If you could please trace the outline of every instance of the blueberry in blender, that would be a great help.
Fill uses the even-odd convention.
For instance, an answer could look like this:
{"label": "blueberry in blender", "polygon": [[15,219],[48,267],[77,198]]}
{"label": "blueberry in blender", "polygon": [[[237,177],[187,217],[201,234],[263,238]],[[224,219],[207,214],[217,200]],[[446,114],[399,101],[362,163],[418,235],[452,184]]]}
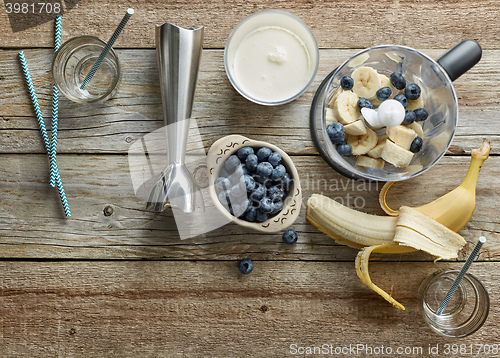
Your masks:
{"label": "blueberry in blender", "polygon": [[395,96],[394,99],[395,100],[401,103],[405,109],[407,107],[408,101],[405,95],[403,94],[399,94]]}
{"label": "blueberry in blender", "polygon": [[377,98],[379,101],[383,101],[389,99],[392,94],[392,90],[388,87],[381,87],[376,93]]}
{"label": "blueberry in blender", "polygon": [[396,89],[400,90],[404,89],[406,85],[406,81],[403,76],[400,72],[395,72],[391,74],[390,79],[392,84]]}
{"label": "blueberry in blender", "polygon": [[416,121],[418,122],[426,120],[428,117],[428,111],[423,108],[417,108],[419,109],[415,109]]}
{"label": "blueberry in blender", "polygon": [[326,130],[328,135],[330,139],[333,144],[339,144],[343,142],[344,140],[344,136],[345,132],[344,127],[341,123],[337,122],[333,122],[328,125]]}
{"label": "blueberry in blender", "polygon": [[421,94],[421,90],[419,86],[417,84],[413,83],[412,83],[405,87],[405,96],[410,100],[415,100],[419,98]]}
{"label": "blueberry in blender", "polygon": [[353,88],[354,84],[354,80],[349,76],[343,76],[340,82],[341,87],[345,90],[350,90]]}

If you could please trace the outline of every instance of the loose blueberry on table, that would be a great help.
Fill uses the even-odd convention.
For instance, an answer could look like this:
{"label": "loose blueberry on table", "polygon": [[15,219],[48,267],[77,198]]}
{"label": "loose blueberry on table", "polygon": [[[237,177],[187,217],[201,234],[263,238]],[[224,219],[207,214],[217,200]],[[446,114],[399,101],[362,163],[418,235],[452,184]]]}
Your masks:
{"label": "loose blueberry on table", "polygon": [[[236,155],[229,156],[223,164],[219,176],[215,182],[215,188],[220,202],[232,215],[249,222],[263,222],[276,215],[283,209],[283,201],[286,197],[292,181],[293,180],[285,165],[281,163],[282,159],[281,155],[267,147],[256,148],[252,147],[243,147],[238,150]],[[342,125],[342,142],[344,137]]]}
{"label": "loose blueberry on table", "polygon": [[298,235],[296,231],[291,229],[289,229],[285,231],[282,236],[283,242],[290,245],[296,243],[297,239],[298,239]]}
{"label": "loose blueberry on table", "polygon": [[252,272],[254,268],[254,265],[252,260],[248,258],[244,258],[246,259],[241,260],[238,265],[239,271],[243,274],[248,274]]}

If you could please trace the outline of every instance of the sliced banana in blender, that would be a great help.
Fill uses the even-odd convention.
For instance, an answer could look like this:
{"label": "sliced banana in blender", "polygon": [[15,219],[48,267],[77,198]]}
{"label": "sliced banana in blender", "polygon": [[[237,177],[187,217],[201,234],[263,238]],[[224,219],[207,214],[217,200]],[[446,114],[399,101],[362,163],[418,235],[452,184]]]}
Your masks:
{"label": "sliced banana in blender", "polygon": [[366,134],[367,130],[367,129],[362,119],[358,119],[358,120],[352,123],[348,124],[344,126],[345,133],[349,134],[350,135],[362,135]]}
{"label": "sliced banana in blender", "polygon": [[377,135],[374,131],[369,128],[366,128],[366,134],[362,135],[348,135],[347,140],[347,144],[351,145],[352,149],[352,155],[360,155],[365,154],[376,146],[377,142]]}
{"label": "sliced banana in blender", "polygon": [[403,148],[399,146],[390,140],[387,140],[381,155],[381,158],[398,168],[402,168],[408,166],[412,159],[414,154],[410,151]]}
{"label": "sliced banana in blender", "polygon": [[373,158],[380,158],[385,145],[385,143],[387,140],[388,139],[386,135],[378,137],[377,145],[374,148],[367,152],[368,156],[372,157]]}
{"label": "sliced banana in blender", "polygon": [[329,106],[333,107],[337,98],[338,98],[341,93],[346,92],[341,88],[339,87],[335,92],[331,98],[328,104],[329,104]]}
{"label": "sliced banana in blender", "polygon": [[411,128],[401,125],[393,127],[386,127],[386,133],[388,136],[394,143],[407,150],[409,150],[411,145],[413,141],[417,135],[415,131]]}
{"label": "sliced banana in blender", "polygon": [[381,159],[377,159],[365,156],[358,156],[356,163],[356,166],[358,166],[374,168],[381,170],[383,170],[385,162]]}
{"label": "sliced banana in blender", "polygon": [[424,137],[422,126],[417,122],[413,122],[412,124],[405,126],[412,129],[416,132],[417,136],[423,139],[423,135]]}
{"label": "sliced banana in blender", "polygon": [[361,98],[372,99],[376,97],[376,93],[381,87],[381,81],[379,75],[373,68],[364,66],[354,70],[351,76],[354,82],[353,92],[357,94]]}
{"label": "sliced banana in blender", "polygon": [[352,123],[358,120],[358,119],[361,114],[358,108],[357,103],[359,97],[354,93],[350,91],[343,91],[337,98],[334,104],[333,112],[338,121],[344,125]]}
{"label": "sliced banana in blender", "polygon": [[412,111],[419,108],[423,108],[424,106],[424,102],[422,98],[422,95],[420,95],[420,97],[415,100],[408,100],[408,104],[407,105],[406,110],[412,110]]}
{"label": "sliced banana in blender", "polygon": [[334,122],[338,122],[338,120],[336,117],[332,108],[326,108],[325,113],[325,120],[327,124]]}
{"label": "sliced banana in blender", "polygon": [[369,56],[369,54],[368,53],[364,53],[357,56],[350,61],[349,62],[347,65],[349,67],[355,67],[362,64],[368,60]]}

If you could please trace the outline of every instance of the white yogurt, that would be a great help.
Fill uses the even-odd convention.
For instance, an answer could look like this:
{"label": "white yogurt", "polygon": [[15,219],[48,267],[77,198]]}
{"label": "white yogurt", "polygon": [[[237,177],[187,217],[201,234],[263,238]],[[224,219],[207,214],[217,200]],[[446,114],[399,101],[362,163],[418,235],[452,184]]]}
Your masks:
{"label": "white yogurt", "polygon": [[235,52],[233,63],[235,78],[241,90],[258,101],[269,102],[277,102],[286,100],[300,93],[310,80],[311,72],[311,59],[305,44],[296,34],[284,28],[275,26],[266,26],[257,29],[247,35],[239,44]]}

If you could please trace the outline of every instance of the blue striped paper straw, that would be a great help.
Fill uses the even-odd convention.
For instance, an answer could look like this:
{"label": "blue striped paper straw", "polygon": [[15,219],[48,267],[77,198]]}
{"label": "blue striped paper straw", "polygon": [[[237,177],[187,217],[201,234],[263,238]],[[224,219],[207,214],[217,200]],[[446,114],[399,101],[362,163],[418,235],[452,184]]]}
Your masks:
{"label": "blue striped paper straw", "polygon": [[465,275],[468,270],[478,254],[482,246],[486,242],[486,238],[483,236],[481,236],[478,241],[469,257],[457,276],[450,289],[446,295],[444,299],[436,311],[436,315],[441,315],[461,282]]}
{"label": "blue striped paper straw", "polygon": [[[55,187],[57,165],[56,161],[57,147],[58,123],[58,105],[59,91],[55,83],[53,85],[52,110],[51,135],[50,148],[50,152],[49,156],[50,160],[50,178],[49,183],[51,187]],[[60,15],[56,17],[55,24],[55,52],[57,52],[61,44],[61,22],[62,16]]]}
{"label": "blue striped paper straw", "polygon": [[130,18],[134,14],[134,10],[131,8],[129,8],[118,26],[103,50],[89,72],[82,83],[79,89],[85,89],[89,82],[92,78],[106,56],[112,47],[117,38],[127,23]]}
{"label": "blue striped paper straw", "polygon": [[[37,119],[40,129],[46,150],[49,155],[50,152],[50,144],[48,136],[43,117],[41,112],[36,93],[34,88],[26,59],[23,51],[19,52],[19,57],[26,82],[27,83],[30,95],[35,111]],[[66,196],[58,170],[56,166],[56,185],[60,196],[64,211],[66,216],[71,216],[71,212],[68,204]]]}

